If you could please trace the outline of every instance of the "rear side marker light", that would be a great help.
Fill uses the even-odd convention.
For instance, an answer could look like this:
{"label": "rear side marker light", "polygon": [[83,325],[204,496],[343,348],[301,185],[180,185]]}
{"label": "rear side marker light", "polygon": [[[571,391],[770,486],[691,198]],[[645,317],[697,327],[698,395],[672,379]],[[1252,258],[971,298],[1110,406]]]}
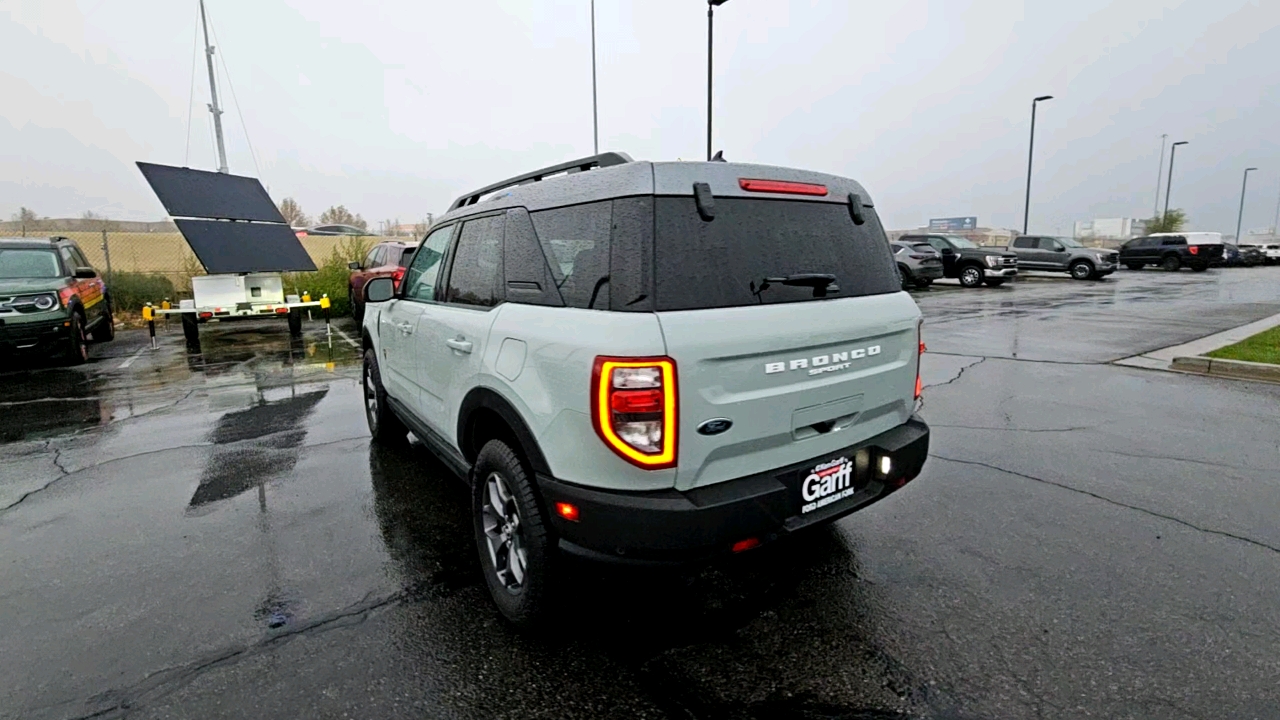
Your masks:
{"label": "rear side marker light", "polygon": [[634,465],[646,469],[662,469],[675,467],[677,459],[677,427],[678,411],[675,361],[665,357],[645,358],[597,357],[594,364],[591,387],[593,425],[598,435],[613,452]]}
{"label": "rear side marker light", "polygon": [[1191,255],[1198,255],[1199,247],[1195,245],[1191,245],[1188,249]]}
{"label": "rear side marker light", "polygon": [[279,307],[275,309],[275,312],[279,314],[285,314],[289,312],[289,308],[287,307]]}
{"label": "rear side marker light", "polygon": [[555,508],[558,515],[568,521],[575,522],[579,522],[579,510],[577,506],[566,502],[556,502]]}
{"label": "rear side marker light", "polygon": [[759,547],[761,543],[758,538],[749,538],[735,542],[732,547],[732,552],[739,553]]}
{"label": "rear side marker light", "polygon": [[213,312],[200,312],[198,316],[202,319],[208,319],[213,317]]}
{"label": "rear side marker light", "polygon": [[828,195],[828,190],[824,185],[815,184],[757,179],[739,178],[739,185],[742,190],[750,192],[789,194],[816,196],[824,196]]}

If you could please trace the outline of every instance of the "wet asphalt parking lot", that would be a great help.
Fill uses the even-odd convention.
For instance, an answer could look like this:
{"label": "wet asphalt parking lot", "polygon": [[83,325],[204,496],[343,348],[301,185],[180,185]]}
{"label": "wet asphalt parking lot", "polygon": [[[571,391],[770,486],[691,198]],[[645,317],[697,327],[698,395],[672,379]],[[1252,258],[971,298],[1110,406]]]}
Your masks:
{"label": "wet asphalt parking lot", "polygon": [[200,354],[186,353],[176,324],[150,352],[143,331],[125,331],[81,369],[8,366],[0,371],[0,718],[888,718],[1275,718],[1280,707],[1280,386],[1119,367],[1110,362],[1280,313],[1280,267],[1203,273],[1122,272],[1096,284],[1043,275],[997,289],[964,290],[944,283],[916,296],[927,318],[924,416],[934,429],[930,459],[921,477],[887,500],[836,524],[705,568],[644,571],[570,563],[562,617],[539,637],[514,634],[489,604],[468,525],[466,491],[420,444],[395,451],[371,446],[362,412],[357,352],[345,339],[311,322],[303,342],[290,343],[283,322],[205,330]]}

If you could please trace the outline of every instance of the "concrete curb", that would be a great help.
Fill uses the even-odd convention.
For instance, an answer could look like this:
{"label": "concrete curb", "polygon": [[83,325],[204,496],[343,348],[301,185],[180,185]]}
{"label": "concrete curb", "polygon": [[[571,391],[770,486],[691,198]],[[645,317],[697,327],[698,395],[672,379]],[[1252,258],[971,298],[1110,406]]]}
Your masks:
{"label": "concrete curb", "polygon": [[1233,378],[1280,383],[1280,365],[1214,358],[1199,356],[1191,357],[1174,357],[1170,369],[1177,371]]}

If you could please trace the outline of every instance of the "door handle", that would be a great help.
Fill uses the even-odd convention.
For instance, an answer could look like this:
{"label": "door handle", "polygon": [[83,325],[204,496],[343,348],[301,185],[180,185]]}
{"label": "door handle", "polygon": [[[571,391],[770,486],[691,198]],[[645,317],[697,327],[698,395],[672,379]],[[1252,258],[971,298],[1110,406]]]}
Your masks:
{"label": "door handle", "polygon": [[473,345],[472,342],[464,340],[460,338],[446,340],[446,344],[452,349],[461,353],[468,354],[472,352]]}
{"label": "door handle", "polygon": [[407,336],[413,334],[413,324],[405,322],[397,325],[397,327],[402,334]]}

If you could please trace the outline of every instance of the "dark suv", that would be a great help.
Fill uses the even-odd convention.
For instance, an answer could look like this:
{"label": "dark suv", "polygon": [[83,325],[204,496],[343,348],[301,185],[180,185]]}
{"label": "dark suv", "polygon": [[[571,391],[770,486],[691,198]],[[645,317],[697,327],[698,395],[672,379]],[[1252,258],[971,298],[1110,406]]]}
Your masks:
{"label": "dark suv", "polygon": [[110,299],[105,284],[73,241],[62,237],[47,238],[0,238],[0,353],[10,354],[22,351],[39,352],[62,357],[74,364],[84,363],[88,357],[88,339],[103,342],[113,340],[114,330]]}
{"label": "dark suv", "polygon": [[898,239],[900,243],[911,244],[921,242],[928,243],[942,256],[944,277],[958,279],[964,287],[975,288],[985,284],[990,287],[997,287],[1018,275],[1018,258],[1016,254],[1003,248],[985,248],[977,245],[962,236],[932,235],[905,235]]}

